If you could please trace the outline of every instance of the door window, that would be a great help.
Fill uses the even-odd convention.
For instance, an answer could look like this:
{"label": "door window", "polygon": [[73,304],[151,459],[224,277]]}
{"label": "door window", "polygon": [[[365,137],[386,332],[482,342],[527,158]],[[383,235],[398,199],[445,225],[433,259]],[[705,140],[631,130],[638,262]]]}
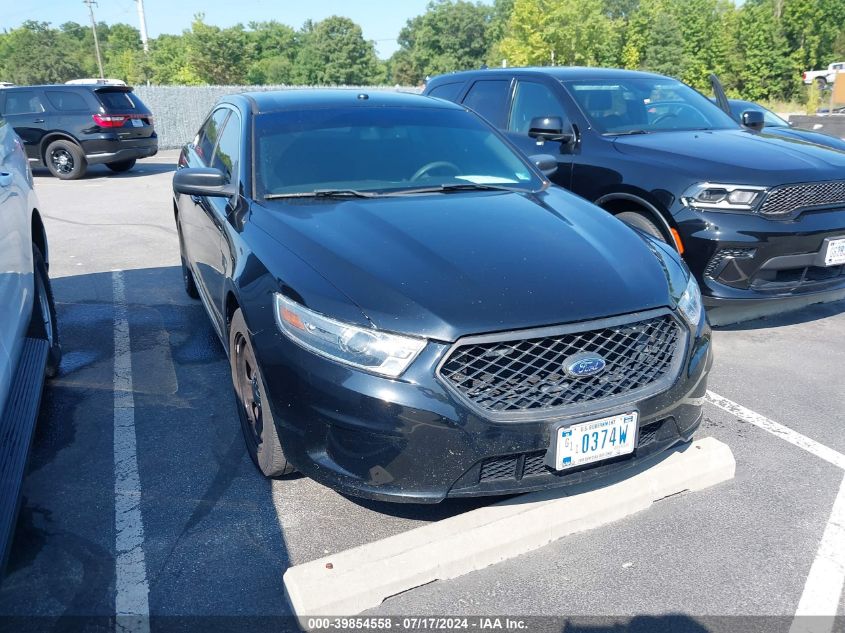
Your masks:
{"label": "door window", "polygon": [[223,127],[224,122],[230,111],[224,108],[219,108],[208,118],[198,134],[194,142],[195,152],[205,165],[209,165],[218,136]]}
{"label": "door window", "polygon": [[463,86],[463,82],[453,83],[443,84],[434,88],[429,92],[428,96],[435,97],[451,101],[456,102]]}
{"label": "door window", "polygon": [[530,127],[531,119],[538,117],[560,117],[565,121],[566,117],[562,106],[558,98],[548,86],[540,83],[528,81],[520,81],[517,86],[508,128],[512,132],[527,135]]}
{"label": "door window", "polygon": [[211,166],[220,170],[226,175],[228,183],[237,180],[240,139],[240,121],[238,116],[233,113],[229,117],[222,131],[219,135],[217,146],[213,157]]}
{"label": "door window", "polygon": [[54,108],[59,111],[72,111],[87,110],[88,106],[84,98],[78,93],[68,91],[50,90],[45,91],[47,99]]}
{"label": "door window", "polygon": [[508,92],[510,84],[510,80],[484,80],[475,82],[462,103],[472,109],[498,128],[505,127],[508,96]]}
{"label": "door window", "polygon": [[6,94],[5,115],[11,115],[37,113],[41,113],[45,111],[40,99],[34,90],[18,90],[20,91],[9,92]]}

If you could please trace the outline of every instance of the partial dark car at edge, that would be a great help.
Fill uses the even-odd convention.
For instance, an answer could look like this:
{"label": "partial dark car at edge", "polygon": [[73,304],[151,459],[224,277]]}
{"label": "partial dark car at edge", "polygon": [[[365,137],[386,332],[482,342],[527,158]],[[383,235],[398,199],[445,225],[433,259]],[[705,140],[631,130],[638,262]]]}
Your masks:
{"label": "partial dark car at edge", "polygon": [[[609,474],[657,457],[667,449],[689,440],[700,423],[711,355],[710,334],[696,282],[672,248],[627,226],[580,198],[554,186],[492,127],[462,107],[422,96],[338,91],[243,94],[224,98],[213,110],[194,141],[182,150],[174,180],[174,206],[187,293],[200,297],[227,351],[246,445],[258,468],[269,477],[299,471],[344,493],[393,501],[437,502],[445,498],[512,493],[561,486]],[[555,160],[537,155],[535,163],[548,170]]]}
{"label": "partial dark car at edge", "polygon": [[98,84],[15,86],[0,89],[0,112],[23,140],[28,158],[33,165],[44,165],[58,178],[68,180],[82,178],[90,164],[104,164],[114,172],[125,172],[133,167],[137,159],[153,156],[158,152],[158,141],[151,112],[130,87]]}
{"label": "partial dark car at edge", "polygon": [[[761,133],[743,127],[702,95],[677,80],[654,74],[613,69],[559,67],[494,69],[439,76],[429,82],[424,93],[466,105],[498,127],[526,154],[541,152],[556,156],[558,167],[552,181],[592,201],[623,220],[676,246],[698,279],[707,304],[764,300],[845,288],[845,153],[784,135]],[[762,114],[751,112],[747,124],[762,123]]]}

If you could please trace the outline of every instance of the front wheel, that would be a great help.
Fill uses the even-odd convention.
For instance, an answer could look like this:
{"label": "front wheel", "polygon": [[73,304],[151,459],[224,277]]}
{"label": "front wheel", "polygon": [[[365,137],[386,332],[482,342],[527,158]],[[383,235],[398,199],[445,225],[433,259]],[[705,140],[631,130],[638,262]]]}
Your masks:
{"label": "front wheel", "polygon": [[639,229],[644,232],[668,244],[667,238],[656,224],[652,220],[641,213],[637,212],[625,212],[616,214],[616,218],[635,228]]}
{"label": "front wheel", "polygon": [[110,170],[116,173],[120,173],[125,172],[133,168],[136,162],[135,158],[131,159],[115,162],[105,164]]}
{"label": "front wheel", "polygon": [[242,311],[238,309],[232,317],[229,339],[230,368],[237,401],[239,416],[247,448],[251,458],[265,477],[277,477],[293,473],[296,469],[286,460],[278,435],[261,370],[257,362]]}
{"label": "front wheel", "polygon": [[33,259],[34,285],[35,295],[28,333],[30,337],[46,340],[49,346],[48,358],[45,372],[48,377],[57,376],[62,354],[57,324],[55,303],[52,288],[44,258],[37,246],[33,245]]}

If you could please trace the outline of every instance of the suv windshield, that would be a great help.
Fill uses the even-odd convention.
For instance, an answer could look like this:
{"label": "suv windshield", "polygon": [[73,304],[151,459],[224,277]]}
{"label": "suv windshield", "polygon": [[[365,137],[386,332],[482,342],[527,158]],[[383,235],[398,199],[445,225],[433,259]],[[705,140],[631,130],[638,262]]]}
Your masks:
{"label": "suv windshield", "polygon": [[736,129],[739,125],[705,97],[679,81],[663,77],[650,77],[646,76],[615,79],[601,79],[565,82],[566,86],[592,125],[600,132],[607,135],[649,133],[678,130],[723,129]]}
{"label": "suv windshield", "polygon": [[383,194],[432,190],[459,190],[473,186],[515,189],[523,191],[539,189],[544,185],[525,161],[521,158],[486,124],[476,117],[463,111],[437,108],[385,107],[345,107],[267,113],[256,116],[255,135],[257,139],[256,178],[259,196],[318,195],[334,192]]}

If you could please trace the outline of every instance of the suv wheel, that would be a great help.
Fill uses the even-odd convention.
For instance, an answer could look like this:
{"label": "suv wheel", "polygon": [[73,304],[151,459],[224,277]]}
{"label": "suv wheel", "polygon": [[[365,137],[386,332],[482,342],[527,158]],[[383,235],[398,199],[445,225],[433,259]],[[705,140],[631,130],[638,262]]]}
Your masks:
{"label": "suv wheel", "polygon": [[231,373],[236,396],[239,415],[247,448],[252,459],[265,477],[277,477],[293,473],[295,469],[287,460],[283,452],[270,406],[263,377],[254,353],[249,333],[242,312],[239,308],[232,317],[229,339],[229,349]]}
{"label": "suv wheel", "polygon": [[45,153],[46,166],[53,175],[64,180],[74,180],[83,176],[87,168],[87,162],[81,148],[73,142],[62,140],[56,140],[49,144]]}
{"label": "suv wheel", "polygon": [[125,172],[133,168],[137,160],[133,158],[134,159],[130,159],[111,163],[107,163],[106,166],[112,171],[118,173]]}
{"label": "suv wheel", "polygon": [[46,375],[51,378],[57,375],[62,354],[57,325],[55,302],[45,261],[38,247],[33,244],[33,262],[35,295],[28,333],[30,337],[46,340],[49,345],[49,349],[46,368]]}

